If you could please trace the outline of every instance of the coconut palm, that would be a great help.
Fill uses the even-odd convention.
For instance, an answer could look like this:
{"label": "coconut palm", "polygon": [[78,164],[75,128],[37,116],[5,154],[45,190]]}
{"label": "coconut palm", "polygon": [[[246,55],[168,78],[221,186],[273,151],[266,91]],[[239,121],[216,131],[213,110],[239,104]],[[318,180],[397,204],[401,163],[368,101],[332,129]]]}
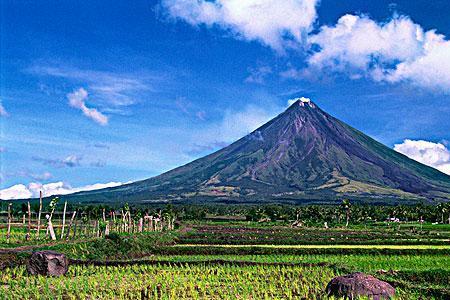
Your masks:
{"label": "coconut palm", "polygon": [[349,223],[350,213],[350,208],[351,204],[349,200],[348,199],[344,199],[341,204],[341,208],[345,211],[346,217],[346,225],[344,226],[348,227]]}
{"label": "coconut palm", "polygon": [[444,224],[444,215],[447,211],[446,203],[439,203],[437,206],[437,210],[441,217],[441,223]]}

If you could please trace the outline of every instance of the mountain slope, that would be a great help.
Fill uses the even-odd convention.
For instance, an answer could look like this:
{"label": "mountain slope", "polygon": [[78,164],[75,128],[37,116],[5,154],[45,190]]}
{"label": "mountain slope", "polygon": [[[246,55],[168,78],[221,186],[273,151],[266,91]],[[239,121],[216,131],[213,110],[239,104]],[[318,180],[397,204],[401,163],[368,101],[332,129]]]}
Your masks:
{"label": "mountain slope", "polygon": [[364,201],[387,202],[397,201],[442,200],[450,200],[450,177],[434,169],[421,164],[385,146],[324,112],[311,101],[297,101],[284,112],[255,131],[232,144],[214,153],[150,179],[111,189],[75,194],[77,198],[115,201],[152,200],[210,200],[267,201],[336,201],[344,197]]}

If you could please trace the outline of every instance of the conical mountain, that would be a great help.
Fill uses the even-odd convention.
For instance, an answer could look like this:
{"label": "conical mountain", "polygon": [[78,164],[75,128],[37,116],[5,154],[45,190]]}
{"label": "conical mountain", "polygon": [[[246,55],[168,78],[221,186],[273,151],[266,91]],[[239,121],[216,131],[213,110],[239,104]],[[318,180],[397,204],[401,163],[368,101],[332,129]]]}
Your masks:
{"label": "conical mountain", "polygon": [[303,99],[297,101],[284,112],[250,134],[230,145],[214,153],[150,179],[110,189],[76,194],[79,199],[95,199],[99,201],[152,201],[156,200],[183,201],[228,201],[249,202],[272,201],[317,202],[329,202],[338,201],[344,197],[359,201],[367,201],[379,203],[391,203],[417,201],[435,201],[450,200],[450,177],[430,167],[421,164],[383,145],[323,111],[312,102]]}

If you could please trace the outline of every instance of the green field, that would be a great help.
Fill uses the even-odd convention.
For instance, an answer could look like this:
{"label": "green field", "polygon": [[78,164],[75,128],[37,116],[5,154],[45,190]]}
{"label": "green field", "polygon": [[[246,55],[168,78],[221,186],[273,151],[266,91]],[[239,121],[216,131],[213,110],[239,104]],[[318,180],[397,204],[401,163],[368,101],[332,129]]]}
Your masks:
{"label": "green field", "polygon": [[[280,224],[262,224],[255,222],[185,222],[178,230],[137,234],[114,234],[107,238],[83,238],[67,242],[35,240],[17,249],[18,243],[9,244],[1,243],[0,257],[4,268],[0,277],[0,293],[4,299],[324,299],[326,283],[335,276],[360,271],[373,275],[392,284],[396,289],[396,299],[448,299],[450,295],[450,246],[447,242],[450,236],[449,227],[445,225],[439,226],[425,224],[420,231],[411,231],[411,224],[394,228],[380,225],[340,227],[326,229],[317,227],[293,228]],[[72,259],[68,274],[59,278],[35,277],[27,275],[24,264],[32,250],[50,249],[65,253]],[[397,239],[395,243],[379,243]],[[21,231],[16,230],[14,234],[20,237]]]}
{"label": "green field", "polygon": [[[264,248],[287,249],[328,249],[332,248],[337,249],[411,249],[415,250],[428,249],[439,249],[450,250],[450,245],[266,245],[262,244],[254,245],[249,244],[245,245],[214,245],[214,247],[233,248]],[[211,245],[203,244],[182,244],[180,245],[176,245],[173,247],[192,247],[196,248],[201,247],[211,247]]]}

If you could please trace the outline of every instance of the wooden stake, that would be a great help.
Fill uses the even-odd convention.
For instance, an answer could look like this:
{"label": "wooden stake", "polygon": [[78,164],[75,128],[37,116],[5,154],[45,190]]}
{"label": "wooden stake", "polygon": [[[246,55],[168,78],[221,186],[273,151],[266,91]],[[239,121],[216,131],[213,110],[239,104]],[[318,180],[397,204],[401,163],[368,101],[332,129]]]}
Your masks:
{"label": "wooden stake", "polygon": [[75,220],[74,230],[73,234],[73,238],[75,238],[76,237],[77,229],[78,222],[79,221]]}
{"label": "wooden stake", "polygon": [[51,211],[49,216],[48,214],[46,217],[48,219],[47,234],[46,234],[47,236],[49,232],[52,240],[56,240],[56,237],[52,223],[52,218],[55,208],[55,206],[54,205]]}
{"label": "wooden stake", "polygon": [[109,221],[106,223],[105,232],[105,236],[108,236],[110,232],[110,228]]}
{"label": "wooden stake", "polygon": [[139,229],[138,229],[140,233],[143,232],[143,218],[140,218],[139,221]]}
{"label": "wooden stake", "polygon": [[67,241],[69,238],[70,232],[72,225],[73,222],[77,213],[76,209],[73,213],[69,223],[67,232],[65,238]]}
{"label": "wooden stake", "polygon": [[54,231],[51,219],[51,216],[48,216],[48,227],[47,227],[50,234],[52,240],[56,240],[56,236]]}
{"label": "wooden stake", "polygon": [[113,210],[110,215],[111,219],[112,219],[110,225],[110,231],[114,231],[115,229],[115,213]]}
{"label": "wooden stake", "polygon": [[26,238],[28,241],[31,237],[31,211],[30,202],[28,201],[28,229]]}
{"label": "wooden stake", "polygon": [[125,232],[126,221],[124,212],[123,211],[122,209],[121,211],[122,221],[121,228],[122,226],[121,231],[121,232]]}
{"label": "wooden stake", "polygon": [[62,222],[61,237],[59,238],[63,239],[64,235],[65,223],[66,211],[67,205],[67,201],[65,201],[63,212],[63,220]]}
{"label": "wooden stake", "polygon": [[128,230],[129,228],[128,232],[130,233],[132,229],[132,220],[130,211],[128,211],[128,218],[129,226]]}
{"label": "wooden stake", "polygon": [[39,209],[37,223],[37,231],[36,235],[39,239],[40,227],[41,214],[42,208],[42,191],[40,191],[40,196]]}
{"label": "wooden stake", "polygon": [[9,203],[8,206],[8,220],[7,237],[7,243],[9,243],[11,227],[11,209],[12,203]]}

